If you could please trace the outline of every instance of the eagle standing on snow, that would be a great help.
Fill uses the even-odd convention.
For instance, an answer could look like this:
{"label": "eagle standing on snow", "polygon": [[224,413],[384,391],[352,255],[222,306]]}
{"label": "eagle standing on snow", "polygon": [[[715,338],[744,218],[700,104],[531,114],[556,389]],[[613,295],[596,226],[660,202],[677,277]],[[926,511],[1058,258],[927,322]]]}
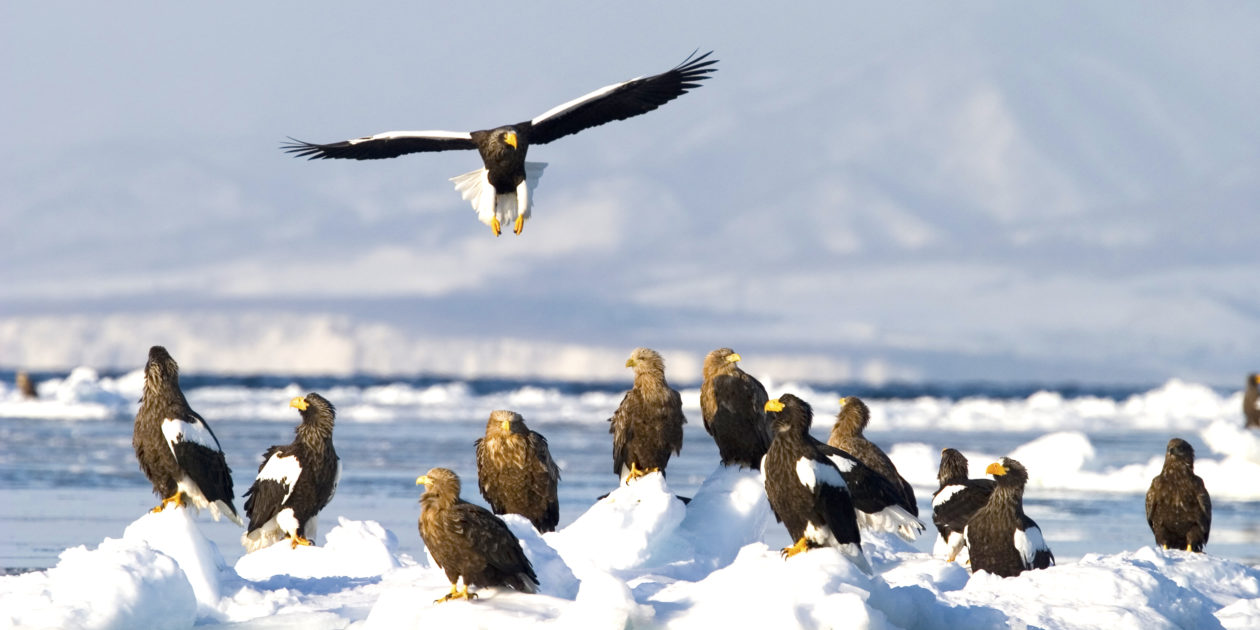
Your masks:
{"label": "eagle standing on snow", "polygon": [[553,108],[530,120],[486,130],[467,132],[439,131],[394,131],[328,144],[314,144],[296,140],[282,146],[285,151],[311,159],[345,158],[358,160],[391,158],[410,153],[473,149],[479,150],[485,168],[451,178],[464,200],[470,201],[478,216],[498,237],[503,224],[512,223],[514,232],[519,235],[532,211],[532,194],[546,164],[525,161],[530,144],[545,144],[589,128],[647,113],[699,86],[714,71],[717,60],[705,60],[712,52],[696,57],[690,56],[675,68],[660,74],[632,79],[604,87]]}
{"label": "eagle standing on snow", "polygon": [[769,398],[764,386],[737,366],[742,357],[729,348],[720,348],[709,353],[704,360],[700,403],[705,429],[713,438],[719,450],[723,466],[736,465],[743,468],[758,469],[773,437],[766,419],[764,407]]}
{"label": "eagle standing on snow", "polygon": [[625,365],[634,369],[634,385],[625,395],[618,408],[610,419],[610,431],[613,435],[613,470],[624,483],[653,472],[663,472],[672,454],[680,454],[683,438],[683,426],[686,422],[679,393],[670,387],[665,379],[663,358],[654,350],[640,347],[633,351]]}
{"label": "eagle standing on snow", "polygon": [[997,483],[991,479],[970,479],[968,461],[962,453],[952,448],[943,448],[938,474],[940,487],[933,495],[933,521],[949,549],[948,562],[953,562],[965,544],[964,529],[974,513],[987,503]]}
{"label": "eagle standing on snow", "polygon": [[1211,504],[1210,497],[1201,478],[1194,474],[1194,450],[1190,444],[1180,438],[1172,438],[1167,445],[1165,460],[1161,473],[1153,479],[1146,497],[1146,515],[1157,544],[1166,549],[1181,549],[1201,553],[1209,537],[1211,522]]}
{"label": "eagle standing on snow", "polygon": [[470,585],[485,587],[505,586],[527,593],[537,593],[539,581],[530,562],[522,550],[520,542],[501,519],[483,508],[460,499],[461,484],[457,475],[449,469],[433,468],[415,481],[417,485],[427,486],[421,497],[420,536],[435,561],[444,571],[451,584],[451,591],[436,602],[458,599],[476,599],[476,594],[468,591]]}
{"label": "eagle standing on snow", "polygon": [[289,405],[299,411],[303,421],[295,428],[296,438],[288,445],[270,447],[264,454],[256,480],[246,494],[245,511],[249,518],[249,525],[241,540],[248,553],[267,547],[284,538],[290,539],[292,548],[301,545],[311,545],[316,535],[317,515],[332,499],[340,478],[341,466],[332,441],[335,413],[334,405],[319,394],[312,392],[303,397],[294,397]]}
{"label": "eagle standing on snow", "polygon": [[540,533],[554,531],[559,521],[558,486],[560,475],[558,467],[551,456],[546,439],[540,434],[528,428],[520,414],[505,410],[492,411],[486,426],[485,436],[474,441],[475,446],[479,489],[495,514],[511,513],[526,516]]}
{"label": "eagle standing on snow", "polygon": [[1243,398],[1243,411],[1246,428],[1260,428],[1260,373],[1253,373],[1248,376]]}
{"label": "eagle standing on snow", "polygon": [[179,386],[179,366],[163,346],[152,346],[145,367],[145,383],[133,431],[133,446],[142,471],[152,483],[154,491],[163,501],[151,511],[159,512],[171,504],[181,507],[191,504],[196,509],[208,508],[215,520],[225,516],[239,525],[243,523],[233,505],[233,485],[231,473],[217,439],[203,418],[191,409]]}
{"label": "eagle standing on snow", "polygon": [[837,547],[843,554],[868,573],[872,571],[862,549],[855,509],[848,485],[843,477],[836,461],[815,441],[809,439],[808,432],[811,411],[807,403],[788,393],[781,398],[767,401],[763,407],[771,418],[775,436],[762,463],[767,497],[777,519],[784,524],[794,544],[780,551],[787,558],[809,549],[830,546]]}
{"label": "eagle standing on snow", "polygon": [[1022,506],[1023,494],[1028,475],[1024,466],[1015,460],[1004,457],[988,466],[985,473],[995,476],[996,485],[987,503],[974,514],[963,531],[969,552],[972,572],[983,570],[1004,577],[1013,577],[1027,569],[1045,569],[1054,564],[1054,556],[1046,544],[1039,526],[1024,513]]}
{"label": "eagle standing on snow", "polygon": [[880,447],[865,438],[863,432],[870,420],[870,411],[866,404],[859,398],[851,396],[840,399],[840,408],[827,443],[850,454],[885,478],[899,490],[900,498],[899,504],[914,516],[918,516],[919,511],[912,486],[899,473],[891,460]]}

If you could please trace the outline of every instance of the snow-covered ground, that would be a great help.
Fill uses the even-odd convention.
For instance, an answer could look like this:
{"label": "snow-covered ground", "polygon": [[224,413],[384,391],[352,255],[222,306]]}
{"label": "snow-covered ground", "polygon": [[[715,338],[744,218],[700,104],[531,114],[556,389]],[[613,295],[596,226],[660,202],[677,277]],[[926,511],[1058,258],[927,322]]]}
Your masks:
{"label": "snow-covered ground", "polygon": [[[928,397],[872,399],[871,437],[886,448],[927,508],[941,446],[959,447],[971,459],[974,476],[996,455],[1014,455],[1032,473],[1025,503],[1060,560],[1057,567],[1003,580],[934,558],[931,530],[914,545],[878,536],[863,540],[875,574],[866,576],[837,554],[821,549],[783,561],[777,550],[790,541],[767,510],[755,475],[716,469],[716,450],[700,425],[697,389],[683,391],[689,421],[682,455],[671,461],[668,482],[655,475],[596,500],[614,487],[605,420],[621,397],[615,390],[533,384],[485,389],[466,382],[356,384],[346,379],[318,389],[338,406],[337,444],[346,470],[338,495],[323,513],[316,548],[274,547],[246,557],[238,545],[240,529],[180,510],[145,514],[155,501],[132,456],[129,435],[142,379],[138,372],[109,379],[84,368],[40,384],[41,401],[24,401],[6,384],[0,384],[0,557],[7,567],[48,567],[0,579],[0,627],[183,628],[200,625],[252,628],[520,627],[539,624],[582,628],[667,627],[1021,628],[1260,628],[1260,485],[1260,435],[1240,429],[1240,395],[1178,381],[1118,399],[1041,391],[1026,397]],[[476,602],[430,603],[450,588],[416,534],[416,475],[434,465],[450,466],[465,478],[465,498],[476,502],[471,446],[490,409],[514,408],[548,438],[562,468],[560,530],[539,536],[525,520],[508,517],[543,582],[535,596],[486,588]],[[234,383],[188,388],[189,401],[210,421],[223,442],[240,495],[267,445],[288,441],[297,416],[284,403],[311,386],[299,379],[287,386]],[[1217,511],[1207,555],[1153,550],[1141,498],[1162,460],[1163,444],[1174,434],[1192,442]],[[816,405],[815,435],[823,437],[844,392],[765,379],[772,393],[792,391]],[[674,494],[693,497],[685,507]]]}

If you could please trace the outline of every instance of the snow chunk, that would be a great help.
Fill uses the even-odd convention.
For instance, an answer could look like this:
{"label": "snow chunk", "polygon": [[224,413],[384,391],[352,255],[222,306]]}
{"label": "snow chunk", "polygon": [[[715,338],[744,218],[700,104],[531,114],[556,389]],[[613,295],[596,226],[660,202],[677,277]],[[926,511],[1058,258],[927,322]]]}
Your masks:
{"label": "snow chunk", "polygon": [[684,504],[669,490],[661,473],[651,473],[618,488],[597,502],[575,521],[562,530],[546,534],[544,538],[555,548],[579,577],[584,579],[583,568],[589,566],[606,571],[642,566],[655,559],[659,562],[669,555],[677,555],[679,544],[686,544],[674,534],[685,515]]}
{"label": "snow chunk", "polygon": [[338,516],[339,524],[326,534],[324,546],[299,546],[293,549],[286,540],[243,556],[235,564],[236,572],[247,581],[262,581],[280,575],[304,579],[339,577],[362,578],[379,576],[402,565],[396,555],[398,543],[396,536],[375,521],[357,521]]}

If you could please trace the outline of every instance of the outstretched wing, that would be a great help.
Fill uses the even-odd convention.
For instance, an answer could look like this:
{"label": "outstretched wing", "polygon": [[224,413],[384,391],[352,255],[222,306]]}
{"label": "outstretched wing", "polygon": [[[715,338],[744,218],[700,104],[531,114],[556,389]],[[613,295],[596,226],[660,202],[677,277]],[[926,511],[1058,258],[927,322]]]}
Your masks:
{"label": "outstretched wing", "polygon": [[647,113],[699,86],[716,68],[712,67],[718,60],[706,60],[712,51],[696,57],[694,53],[676,67],[666,72],[648,77],[641,77],[606,86],[551,109],[533,119],[530,144],[544,144],[589,128]]}
{"label": "outstretched wing", "polygon": [[410,153],[473,149],[477,148],[469,132],[426,130],[422,131],[392,131],[330,144],[316,144],[289,138],[291,142],[282,144],[281,149],[296,156],[311,159],[354,159],[359,160],[391,158]]}

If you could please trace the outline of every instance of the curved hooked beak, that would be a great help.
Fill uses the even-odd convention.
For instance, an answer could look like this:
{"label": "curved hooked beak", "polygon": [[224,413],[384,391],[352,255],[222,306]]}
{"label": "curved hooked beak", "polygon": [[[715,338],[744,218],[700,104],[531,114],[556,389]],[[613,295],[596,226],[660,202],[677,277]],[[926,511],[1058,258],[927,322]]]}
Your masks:
{"label": "curved hooked beak", "polygon": [[290,401],[289,406],[297,409],[300,411],[304,411],[308,408],[308,404],[304,398],[299,396],[294,398]]}

